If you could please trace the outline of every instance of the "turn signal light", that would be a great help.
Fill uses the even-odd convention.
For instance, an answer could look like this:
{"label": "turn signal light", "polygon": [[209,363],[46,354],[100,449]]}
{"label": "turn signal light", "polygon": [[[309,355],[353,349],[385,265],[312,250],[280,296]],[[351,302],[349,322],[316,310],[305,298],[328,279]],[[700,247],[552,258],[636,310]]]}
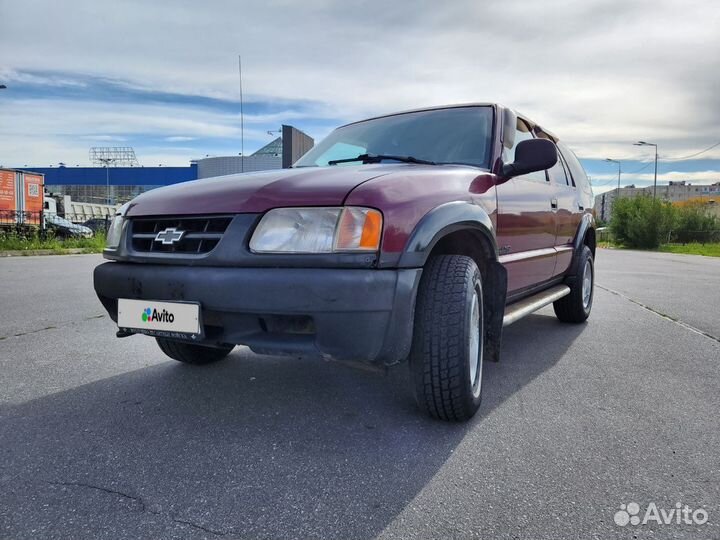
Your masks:
{"label": "turn signal light", "polygon": [[374,209],[351,207],[345,207],[342,212],[337,226],[335,251],[376,251],[379,247],[382,228],[382,216],[380,212]]}

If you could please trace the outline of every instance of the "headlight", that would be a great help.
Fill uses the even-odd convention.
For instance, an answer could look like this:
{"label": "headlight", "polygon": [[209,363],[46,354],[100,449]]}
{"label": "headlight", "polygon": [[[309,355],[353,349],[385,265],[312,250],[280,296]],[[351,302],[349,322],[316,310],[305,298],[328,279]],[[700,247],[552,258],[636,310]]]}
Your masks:
{"label": "headlight", "polygon": [[382,216],[380,212],[373,209],[354,207],[343,208],[283,208],[271,210],[263,216],[254,233],[250,242],[250,250],[257,253],[320,253],[370,251],[378,251],[382,228]]}
{"label": "headlight", "polygon": [[110,227],[108,229],[106,240],[106,248],[111,249],[116,249],[120,242],[124,219],[121,215],[116,215],[112,220]]}
{"label": "headlight", "polygon": [[123,227],[125,210],[126,211],[129,204],[125,204],[118,209],[118,211],[114,217],[108,230],[106,238],[106,249],[116,249],[119,245],[121,238]]}

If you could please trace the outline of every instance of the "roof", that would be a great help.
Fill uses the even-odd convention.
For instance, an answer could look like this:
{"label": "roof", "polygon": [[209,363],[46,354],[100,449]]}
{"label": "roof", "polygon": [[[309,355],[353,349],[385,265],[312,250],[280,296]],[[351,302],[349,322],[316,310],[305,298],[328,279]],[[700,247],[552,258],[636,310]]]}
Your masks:
{"label": "roof", "polygon": [[283,145],[282,138],[278,137],[252,154],[250,155],[282,155]]}

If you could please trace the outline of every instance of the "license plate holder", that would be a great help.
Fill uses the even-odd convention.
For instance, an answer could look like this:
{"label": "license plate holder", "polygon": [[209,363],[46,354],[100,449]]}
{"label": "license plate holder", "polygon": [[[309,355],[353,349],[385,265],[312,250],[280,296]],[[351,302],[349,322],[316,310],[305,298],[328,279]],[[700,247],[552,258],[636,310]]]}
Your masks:
{"label": "license plate holder", "polygon": [[204,336],[201,319],[201,307],[199,302],[185,302],[125,299],[120,298],[118,302],[118,326],[121,331],[144,334],[150,336],[179,339],[201,340]]}

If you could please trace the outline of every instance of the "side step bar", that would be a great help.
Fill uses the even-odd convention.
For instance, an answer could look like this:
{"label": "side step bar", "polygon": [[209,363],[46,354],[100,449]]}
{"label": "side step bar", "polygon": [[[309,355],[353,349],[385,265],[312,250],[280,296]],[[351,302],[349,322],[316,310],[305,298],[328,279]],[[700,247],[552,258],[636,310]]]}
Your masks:
{"label": "side step bar", "polygon": [[571,293],[570,288],[566,285],[557,285],[530,297],[524,299],[510,305],[506,306],[503,321],[503,326],[507,326]]}

